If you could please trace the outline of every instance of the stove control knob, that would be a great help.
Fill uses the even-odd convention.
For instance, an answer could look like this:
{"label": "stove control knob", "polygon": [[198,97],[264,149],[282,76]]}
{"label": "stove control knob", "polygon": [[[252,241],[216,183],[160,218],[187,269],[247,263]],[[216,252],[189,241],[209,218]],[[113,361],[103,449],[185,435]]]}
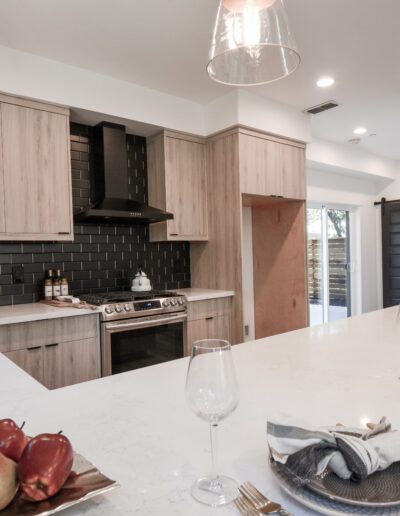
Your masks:
{"label": "stove control knob", "polygon": [[123,307],[121,305],[117,304],[115,307],[115,312],[117,313],[121,313],[123,311]]}
{"label": "stove control knob", "polygon": [[165,299],[162,304],[163,304],[164,307],[168,307],[170,306],[170,302],[169,299]]}
{"label": "stove control knob", "polygon": [[124,306],[126,312],[130,312],[132,310],[132,306],[128,303],[127,302]]}
{"label": "stove control knob", "polygon": [[105,310],[106,314],[112,314],[113,312],[113,307],[110,305],[109,305],[105,307]]}
{"label": "stove control knob", "polygon": [[172,298],[171,301],[171,306],[176,306],[177,302],[178,301],[174,298]]}
{"label": "stove control knob", "polygon": [[178,299],[177,297],[178,305],[180,305],[180,306],[184,304],[184,299],[181,297],[179,297]]}

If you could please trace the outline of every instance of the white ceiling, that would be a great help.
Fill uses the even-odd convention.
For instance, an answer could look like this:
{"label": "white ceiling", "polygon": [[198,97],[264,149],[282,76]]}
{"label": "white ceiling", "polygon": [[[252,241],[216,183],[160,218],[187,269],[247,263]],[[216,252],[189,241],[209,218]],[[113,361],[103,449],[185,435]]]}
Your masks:
{"label": "white ceiling", "polygon": [[[209,43],[218,0],[0,0],[0,44],[129,81],[204,104],[228,92],[232,89],[212,82],[205,72]],[[293,30],[296,36],[302,57],[300,68],[291,76],[279,82],[253,89],[254,92],[296,107],[302,110],[327,100],[334,99],[340,103],[339,108],[312,117],[313,134],[320,138],[345,143],[354,136],[352,132],[355,127],[363,125],[376,137],[365,136],[359,146],[373,153],[396,159],[400,159],[400,43],[400,0],[285,0]],[[336,85],[328,90],[320,90],[315,85],[317,78],[327,74],[336,77]]]}

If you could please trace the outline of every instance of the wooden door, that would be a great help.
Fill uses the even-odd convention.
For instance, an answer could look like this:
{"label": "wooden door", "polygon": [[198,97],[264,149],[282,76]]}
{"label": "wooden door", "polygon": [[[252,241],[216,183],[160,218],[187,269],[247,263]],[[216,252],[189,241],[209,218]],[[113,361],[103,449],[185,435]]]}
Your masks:
{"label": "wooden door", "polygon": [[205,144],[172,137],[166,137],[165,142],[166,176],[166,209],[174,214],[174,219],[167,222],[168,232],[168,239],[199,240],[206,240],[208,232],[207,215],[207,203],[205,157]]}
{"label": "wooden door", "polygon": [[4,191],[4,181],[3,160],[3,153],[2,146],[3,148],[2,139],[2,129],[1,106],[1,102],[0,105],[0,233],[5,233],[5,214]]}
{"label": "wooden door", "polygon": [[240,134],[239,139],[239,153],[241,192],[247,194],[266,196],[278,196],[282,195],[282,181],[279,171],[282,156],[279,151],[280,144],[270,140],[246,134]]}
{"label": "wooden door", "polygon": [[281,185],[281,194],[284,198],[304,200],[306,199],[306,180],[305,157],[305,149],[285,144],[275,144],[279,146],[277,151],[280,155],[279,159],[280,167],[277,173],[280,175]]}
{"label": "wooden door", "polygon": [[207,328],[208,324],[205,318],[201,319],[188,321],[187,326],[187,344],[186,355],[190,355],[192,351],[192,346],[194,342],[199,340],[206,339],[208,334]]}
{"label": "wooden door", "polygon": [[217,316],[212,319],[207,321],[207,338],[214,339],[219,339],[226,340],[230,342],[230,319],[229,315],[221,315]]}
{"label": "wooden door", "polygon": [[25,371],[34,378],[41,383],[43,383],[43,348],[39,346],[34,346],[36,347],[6,352],[3,354],[18,366]]}
{"label": "wooden door", "polygon": [[191,354],[193,342],[204,339],[222,339],[230,342],[231,333],[230,328],[231,323],[229,314],[224,314],[222,315],[205,317],[205,318],[194,320],[188,322],[187,355]]}
{"label": "wooden door", "polygon": [[59,235],[72,233],[72,211],[71,206],[68,117],[66,115],[2,102],[1,107],[3,158],[5,210],[5,229],[7,233],[32,235],[41,238],[45,235],[53,235],[56,239]]}
{"label": "wooden door", "polygon": [[391,204],[382,204],[381,210],[382,218],[382,262],[383,284],[383,304],[384,308],[400,304],[400,202]]}
{"label": "wooden door", "polygon": [[101,376],[100,369],[100,352],[99,343],[96,338],[85,339],[48,345],[44,347],[44,384],[47,388],[52,389],[58,388],[98,378]]}

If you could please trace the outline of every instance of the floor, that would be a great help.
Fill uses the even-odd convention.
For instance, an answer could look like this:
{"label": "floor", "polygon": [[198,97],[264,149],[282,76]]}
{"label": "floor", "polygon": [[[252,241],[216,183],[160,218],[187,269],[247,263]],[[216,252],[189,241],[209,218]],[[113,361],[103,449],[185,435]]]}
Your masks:
{"label": "floor", "polygon": [[[323,309],[322,305],[310,304],[310,326],[318,325],[323,323]],[[347,317],[347,307],[337,306],[329,306],[329,320],[332,321],[345,318]]]}

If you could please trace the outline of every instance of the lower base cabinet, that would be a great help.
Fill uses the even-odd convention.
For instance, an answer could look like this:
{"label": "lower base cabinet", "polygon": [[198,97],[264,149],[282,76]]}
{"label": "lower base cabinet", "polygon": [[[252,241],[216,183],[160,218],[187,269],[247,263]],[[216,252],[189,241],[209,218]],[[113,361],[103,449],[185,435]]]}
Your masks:
{"label": "lower base cabinet", "polygon": [[0,327],[0,337],[8,337],[0,340],[0,351],[3,351],[4,355],[49,389],[54,389],[98,378],[101,376],[100,351],[97,316],[90,315],[10,325]]}
{"label": "lower base cabinet", "polygon": [[231,298],[220,298],[208,300],[188,302],[188,317],[187,344],[186,355],[191,355],[193,342],[204,339],[221,339],[230,341],[231,335]]}

